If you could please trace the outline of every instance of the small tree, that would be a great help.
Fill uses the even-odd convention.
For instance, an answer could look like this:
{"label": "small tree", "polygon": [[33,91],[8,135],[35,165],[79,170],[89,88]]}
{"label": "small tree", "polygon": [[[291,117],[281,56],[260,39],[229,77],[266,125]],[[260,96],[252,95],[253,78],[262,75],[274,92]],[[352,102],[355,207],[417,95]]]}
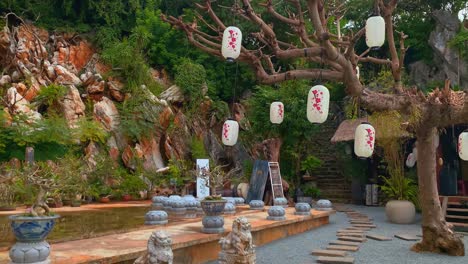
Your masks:
{"label": "small tree", "polygon": [[217,200],[221,199],[222,194],[217,194],[217,189],[221,188],[223,187],[225,182],[229,177],[226,177],[227,173],[223,169],[229,165],[219,165],[208,171],[203,171],[201,175],[201,177],[206,181],[204,181],[206,186],[210,189],[211,195],[205,198],[207,200]]}

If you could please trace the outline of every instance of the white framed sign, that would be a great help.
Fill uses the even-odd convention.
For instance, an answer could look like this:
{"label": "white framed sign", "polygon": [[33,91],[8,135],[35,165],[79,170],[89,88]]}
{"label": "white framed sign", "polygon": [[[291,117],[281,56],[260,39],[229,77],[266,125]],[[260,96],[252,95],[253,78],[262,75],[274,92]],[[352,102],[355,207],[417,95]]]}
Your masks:
{"label": "white framed sign", "polygon": [[196,160],[197,168],[197,184],[196,188],[197,194],[197,198],[205,198],[205,197],[210,195],[210,190],[206,181],[209,181],[208,172],[209,174],[209,159],[198,159]]}

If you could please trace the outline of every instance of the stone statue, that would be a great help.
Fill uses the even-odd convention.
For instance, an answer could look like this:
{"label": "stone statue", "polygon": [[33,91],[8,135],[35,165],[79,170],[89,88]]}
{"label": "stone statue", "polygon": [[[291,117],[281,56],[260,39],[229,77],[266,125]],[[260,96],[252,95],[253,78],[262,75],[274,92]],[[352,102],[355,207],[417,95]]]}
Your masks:
{"label": "stone statue", "polygon": [[148,241],[147,249],[147,253],[136,260],[134,264],[173,264],[173,254],[171,246],[172,244],[172,240],[170,236],[165,232],[160,230],[158,231],[154,231],[150,237]]}
{"label": "stone statue", "polygon": [[219,260],[218,258],[220,264],[251,264],[255,263],[255,247],[253,244],[251,232],[251,226],[246,217],[240,217],[235,219],[232,226],[232,231],[229,235],[225,237],[220,239],[220,242],[222,250],[219,254]]}

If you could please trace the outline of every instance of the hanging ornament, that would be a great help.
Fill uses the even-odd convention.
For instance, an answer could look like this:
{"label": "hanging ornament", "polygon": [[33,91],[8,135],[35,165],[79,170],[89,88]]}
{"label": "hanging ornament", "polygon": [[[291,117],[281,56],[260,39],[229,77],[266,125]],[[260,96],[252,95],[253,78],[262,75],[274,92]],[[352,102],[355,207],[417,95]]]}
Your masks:
{"label": "hanging ornament", "polygon": [[357,67],[355,68],[356,70],[356,74],[358,80],[360,77],[360,70],[359,66],[355,66]]}
{"label": "hanging ornament", "polygon": [[236,144],[238,138],[239,126],[237,121],[233,120],[226,120],[223,125],[222,130],[222,143],[227,146],[232,146]]}
{"label": "hanging ornament", "polygon": [[228,62],[232,62],[239,57],[241,49],[242,35],[242,33],[239,28],[231,26],[225,29],[223,34],[222,47],[222,55]]}
{"label": "hanging ornament", "polygon": [[415,153],[410,153],[407,158],[406,161],[406,166],[410,168],[414,167],[414,166],[416,162],[416,158],[414,154]]}
{"label": "hanging ornament", "polygon": [[307,116],[308,120],[312,123],[321,123],[325,122],[328,116],[329,106],[330,95],[329,91],[325,86],[321,85],[314,85],[310,90],[308,95],[307,108]]}
{"label": "hanging ornament", "polygon": [[378,48],[382,46],[384,44],[385,40],[385,22],[382,16],[378,15],[377,16],[373,16],[368,18],[366,22],[365,32],[366,36],[366,43],[369,48]]}
{"label": "hanging ornament", "polygon": [[464,131],[459,135],[458,142],[458,153],[460,158],[465,161],[468,161],[468,131]]}
{"label": "hanging ornament", "polygon": [[283,122],[284,114],[284,106],[282,102],[272,102],[270,106],[270,119],[271,123],[276,124],[280,124]]}
{"label": "hanging ornament", "polygon": [[375,130],[371,124],[364,122],[357,127],[355,131],[354,146],[354,151],[357,156],[361,158],[365,158],[369,157],[373,154],[375,139]]}

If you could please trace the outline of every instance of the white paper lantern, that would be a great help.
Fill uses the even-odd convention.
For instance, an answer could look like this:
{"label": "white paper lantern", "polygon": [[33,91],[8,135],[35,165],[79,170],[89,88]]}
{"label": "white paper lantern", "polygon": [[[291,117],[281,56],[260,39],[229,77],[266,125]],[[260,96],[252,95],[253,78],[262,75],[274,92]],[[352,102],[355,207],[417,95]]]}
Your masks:
{"label": "white paper lantern", "polygon": [[277,124],[281,124],[283,122],[284,114],[284,106],[282,102],[272,102],[270,106],[270,119],[271,123]]}
{"label": "white paper lantern", "polygon": [[356,75],[359,80],[360,77],[360,70],[359,66],[356,66]]}
{"label": "white paper lantern", "polygon": [[223,57],[232,62],[233,61],[239,57],[241,49],[242,37],[242,33],[239,28],[231,26],[225,29],[223,34],[222,47],[222,53]]}
{"label": "white paper lantern", "polygon": [[354,150],[355,154],[359,157],[364,158],[370,157],[373,153],[375,142],[375,130],[371,124],[367,123],[362,123],[356,128],[355,132],[354,145]]}
{"label": "white paper lantern", "polygon": [[307,108],[307,119],[312,123],[321,123],[325,122],[328,116],[329,108],[330,93],[326,87],[322,85],[314,85],[310,90],[308,95]]}
{"label": "white paper lantern", "polygon": [[465,161],[468,161],[468,133],[466,130],[459,135],[458,142],[458,153],[460,158]]}
{"label": "white paper lantern", "polygon": [[222,130],[222,143],[227,146],[232,146],[236,144],[238,138],[239,126],[237,121],[233,120],[228,120],[224,122]]}
{"label": "white paper lantern", "polygon": [[376,48],[380,47],[384,44],[385,40],[385,22],[382,16],[373,16],[369,18],[368,18],[366,22],[365,32],[366,36],[366,43],[369,48]]}
{"label": "white paper lantern", "polygon": [[415,153],[410,153],[407,158],[406,161],[406,166],[410,168],[414,167],[414,166],[416,162],[416,158],[414,154]]}

